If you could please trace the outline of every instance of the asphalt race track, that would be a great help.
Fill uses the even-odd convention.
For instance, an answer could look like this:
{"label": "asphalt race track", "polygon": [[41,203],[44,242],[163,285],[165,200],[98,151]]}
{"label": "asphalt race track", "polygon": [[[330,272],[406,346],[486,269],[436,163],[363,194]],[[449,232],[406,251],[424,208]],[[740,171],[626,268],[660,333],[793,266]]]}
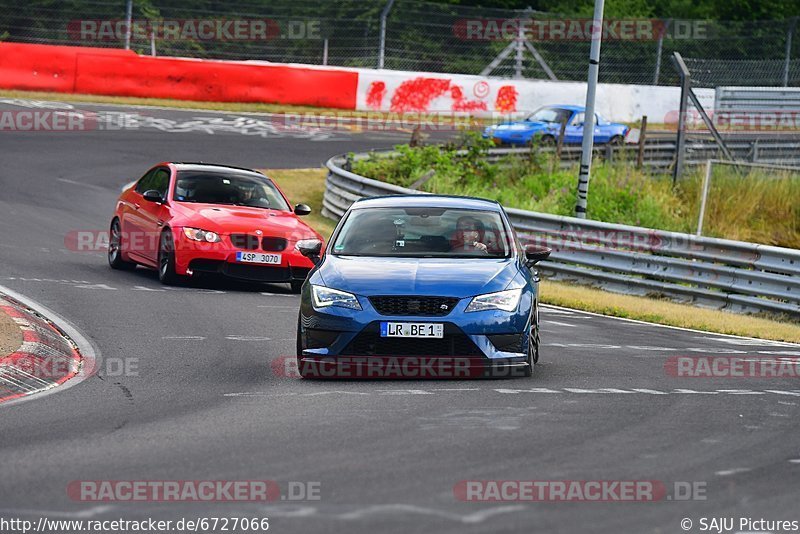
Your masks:
{"label": "asphalt race track", "polygon": [[[67,251],[63,237],[71,230],[106,230],[120,188],[161,160],[207,161],[261,168],[314,167],[336,153],[389,147],[408,138],[407,133],[254,133],[232,127],[202,128],[231,118],[220,113],[136,109],[169,122],[137,128],[75,132],[0,132],[0,284],[27,296],[67,319],[93,343],[101,359],[100,371],[80,385],[0,408],[0,516],[33,519],[232,517],[268,517],[273,532],[681,532],[680,520],[713,517],[796,519],[800,473],[800,384],[793,378],[681,379],[664,372],[667,358],[678,355],[800,355],[800,347],[665,328],[553,308],[543,309],[543,351],[533,379],[462,381],[305,381],[276,373],[270,363],[293,353],[298,298],[284,286],[203,285],[165,290],[151,271],[111,272],[102,253]],[[319,482],[321,499],[264,504],[232,503],[75,502],[66,494],[69,482],[81,480],[257,480]],[[463,502],[454,497],[454,485],[466,480],[659,480],[671,491],[675,482],[696,482],[705,488],[704,500],[667,499],[657,502]],[[107,362],[135,363],[128,373],[113,372]],[[25,109],[18,105],[1,104],[0,109]]]}

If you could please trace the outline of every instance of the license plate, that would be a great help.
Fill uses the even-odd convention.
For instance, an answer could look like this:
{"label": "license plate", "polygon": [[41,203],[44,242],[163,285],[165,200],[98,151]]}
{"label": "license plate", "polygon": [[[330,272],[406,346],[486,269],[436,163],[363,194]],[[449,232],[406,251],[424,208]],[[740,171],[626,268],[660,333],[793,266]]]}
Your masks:
{"label": "license plate", "polygon": [[270,254],[247,252],[236,252],[236,262],[247,263],[270,264],[281,264],[281,254]]}
{"label": "license plate", "polygon": [[443,338],[443,324],[438,323],[380,322],[381,333],[381,337],[427,338]]}

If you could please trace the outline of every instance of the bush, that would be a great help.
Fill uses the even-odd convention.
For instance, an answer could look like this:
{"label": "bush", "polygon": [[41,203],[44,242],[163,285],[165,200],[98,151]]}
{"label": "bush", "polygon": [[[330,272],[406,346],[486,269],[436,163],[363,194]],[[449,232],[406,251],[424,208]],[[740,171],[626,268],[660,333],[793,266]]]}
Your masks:
{"label": "bush", "polygon": [[[428,146],[413,148],[398,145],[396,158],[375,157],[355,162],[353,172],[372,178],[407,187],[432,169],[436,174],[419,189],[434,193],[473,196],[497,200],[505,206],[558,215],[573,216],[577,189],[577,166],[561,171],[550,158],[534,151],[528,157],[510,156],[494,164],[486,163],[486,151],[493,145],[475,134],[469,134],[458,145],[444,147]],[[797,176],[761,172],[745,173],[726,167],[715,167],[704,224],[704,235],[796,248],[800,247],[800,183]],[[702,169],[693,171],[674,188],[668,175],[655,175],[634,168],[623,160],[608,164],[598,159],[593,166],[589,192],[589,217],[601,221],[683,232],[696,231],[702,185]],[[466,156],[457,156],[456,150],[466,150]]]}

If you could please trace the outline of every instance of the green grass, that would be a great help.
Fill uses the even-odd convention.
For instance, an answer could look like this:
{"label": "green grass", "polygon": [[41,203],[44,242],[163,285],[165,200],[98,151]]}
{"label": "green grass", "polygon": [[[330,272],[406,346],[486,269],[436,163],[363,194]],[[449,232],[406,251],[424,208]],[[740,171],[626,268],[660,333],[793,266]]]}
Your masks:
{"label": "green grass", "polygon": [[[467,137],[465,143],[470,153],[465,157],[455,157],[453,148],[441,149],[432,145],[415,149],[400,145],[398,158],[372,158],[354,163],[354,173],[406,187],[432,169],[436,174],[421,188],[429,192],[483,197],[498,200],[505,206],[559,215],[573,216],[577,183],[577,168],[559,170],[548,157],[534,153],[531,157],[510,157],[498,164],[487,164],[484,159],[487,143],[474,137]],[[704,224],[704,235],[800,249],[800,172],[793,175],[777,171],[740,172],[728,167],[715,167]],[[589,217],[595,220],[689,233],[696,231],[702,184],[702,169],[690,169],[687,176],[674,188],[670,176],[638,170],[628,162],[618,160],[611,165],[598,161],[593,165],[589,193]]]}
{"label": "green grass", "polygon": [[324,192],[326,171],[321,169],[265,169],[261,171],[272,178],[286,195],[292,204],[304,203],[312,207],[312,213],[302,219],[315,229],[327,240],[331,235],[336,223],[321,214],[323,196]]}
{"label": "green grass", "polygon": [[[800,324],[796,321],[783,321],[694,307],[661,299],[615,294],[597,289],[558,282],[544,279],[541,286],[541,299],[543,303],[589,311],[602,314],[706,331],[782,341],[800,342]],[[265,170],[265,173],[273,178],[287,195],[292,203],[307,203],[314,211],[304,220],[327,239],[331,234],[336,222],[321,216],[322,197],[324,192],[326,169]]]}

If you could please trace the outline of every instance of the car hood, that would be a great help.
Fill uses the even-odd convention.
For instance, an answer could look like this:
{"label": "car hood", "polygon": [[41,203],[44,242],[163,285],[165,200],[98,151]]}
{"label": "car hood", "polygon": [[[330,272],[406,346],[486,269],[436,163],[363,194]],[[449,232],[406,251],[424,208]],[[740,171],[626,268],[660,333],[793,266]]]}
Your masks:
{"label": "car hood", "polygon": [[224,206],[209,204],[201,204],[179,203],[175,202],[173,206],[175,217],[172,224],[176,226],[184,226],[195,227],[221,234],[240,233],[253,233],[257,230],[261,230],[266,235],[298,239],[313,237],[321,238],[292,212],[237,206]]}
{"label": "car hood", "polygon": [[425,295],[448,296],[462,298],[506,289],[517,274],[517,265],[515,259],[463,258],[388,258],[341,256],[327,255],[317,274],[323,279],[311,283],[322,283],[329,287],[367,296],[374,295]]}
{"label": "car hood", "polygon": [[549,123],[538,121],[520,121],[518,122],[511,122],[499,124],[492,127],[494,132],[504,133],[510,133],[523,131],[540,130],[544,130],[552,125]]}

